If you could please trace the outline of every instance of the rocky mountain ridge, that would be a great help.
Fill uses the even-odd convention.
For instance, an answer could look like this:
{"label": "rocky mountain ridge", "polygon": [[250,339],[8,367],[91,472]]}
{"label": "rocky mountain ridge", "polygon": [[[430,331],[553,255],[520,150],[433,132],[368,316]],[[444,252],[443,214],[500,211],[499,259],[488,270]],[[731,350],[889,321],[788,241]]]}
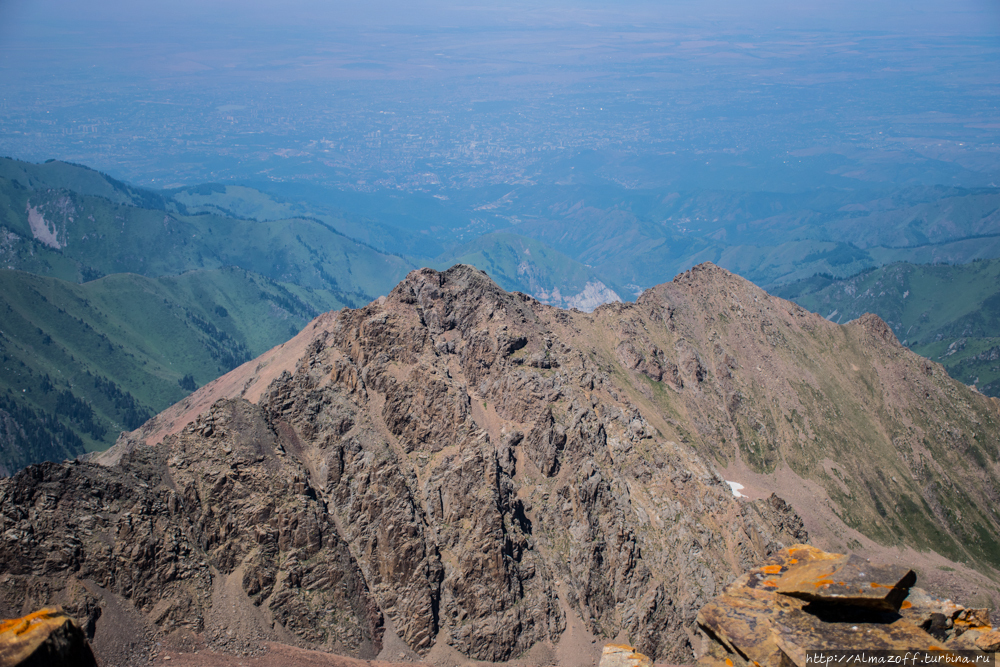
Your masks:
{"label": "rocky mountain ridge", "polygon": [[[388,295],[361,309],[325,314],[287,344],[211,383],[126,437],[99,462],[35,465],[0,483],[0,614],[57,602],[85,621],[97,650],[145,659],[146,644],[122,649],[109,625],[127,622],[147,635],[196,633],[217,647],[251,649],[257,642],[276,641],[370,658],[399,641],[419,656],[447,653],[495,662],[542,652],[556,660],[572,627],[590,638],[623,636],[656,660],[691,661],[696,612],[727,584],[786,545],[804,541],[811,521],[823,542],[839,539],[824,521],[833,514],[880,518],[871,539],[903,540],[907,506],[859,494],[865,471],[886,475],[909,462],[898,440],[889,440],[895,460],[877,438],[902,417],[940,428],[969,451],[996,460],[997,406],[900,347],[877,317],[842,328],[707,264],[647,293],[635,305],[613,304],[588,313],[556,310],[520,293],[506,293],[473,267],[414,271]],[[927,443],[923,464],[963,490],[963,526],[948,521],[949,503],[925,519],[946,546],[981,525],[981,543],[996,539],[997,524],[983,504],[996,493],[995,469],[986,464],[959,478],[960,466]],[[779,496],[784,489],[844,487],[850,492],[803,522]],[[719,471],[739,467],[772,480],[779,495],[736,499]],[[925,395],[916,402],[907,386],[889,395],[890,415],[876,403],[855,423],[853,409],[877,401],[876,381],[909,376]],[[818,437],[844,478],[816,482],[805,475]],[[970,545],[963,558],[990,573],[990,561]],[[810,404],[785,386],[813,393]],[[822,393],[837,394],[838,404],[825,406]],[[856,468],[841,454],[854,447]],[[835,433],[848,440],[833,448]],[[807,354],[825,347],[823,359]]]}

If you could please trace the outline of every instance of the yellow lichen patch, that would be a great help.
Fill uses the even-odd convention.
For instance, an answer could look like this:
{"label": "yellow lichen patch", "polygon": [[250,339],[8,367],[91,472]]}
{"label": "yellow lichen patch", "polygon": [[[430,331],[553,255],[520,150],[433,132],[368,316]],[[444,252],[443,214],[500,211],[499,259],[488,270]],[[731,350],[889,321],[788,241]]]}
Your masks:
{"label": "yellow lichen patch", "polygon": [[629,645],[610,643],[606,643],[603,649],[603,653],[634,652],[634,648]]}
{"label": "yellow lichen patch", "polygon": [[[14,665],[31,658],[42,645],[53,642],[53,636],[57,636],[54,645],[71,648],[78,651],[85,651],[92,662],[93,658],[82,634],[71,619],[58,608],[44,608],[20,618],[0,621],[0,665]],[[77,633],[83,646],[74,648],[68,637],[72,637],[73,630]],[[83,656],[81,652],[81,665],[87,663],[82,661]]]}
{"label": "yellow lichen patch", "polygon": [[726,663],[727,667],[733,667],[733,663],[734,664],[731,659],[727,658],[725,660],[725,665]]}
{"label": "yellow lichen patch", "polygon": [[800,544],[791,546],[788,550],[789,557],[796,560],[812,561],[833,560],[843,559],[844,555],[842,554],[825,552],[820,549],[807,545]]}
{"label": "yellow lichen patch", "polygon": [[766,580],[761,584],[764,586],[771,587],[775,587],[775,588],[779,585],[773,580]]}
{"label": "yellow lichen patch", "polygon": [[20,618],[0,620],[0,634],[12,631],[14,635],[22,635],[34,625],[52,618],[55,616],[63,616],[62,611],[57,608],[44,608]]}
{"label": "yellow lichen patch", "polygon": [[653,667],[652,661],[646,656],[638,652],[632,647],[628,645],[608,643],[603,647],[602,656],[600,663],[600,667]]}
{"label": "yellow lichen patch", "polygon": [[901,605],[901,609],[908,609],[912,607],[912,603],[908,600],[904,600]]}
{"label": "yellow lichen patch", "polygon": [[762,567],[761,571],[766,574],[780,574],[782,570],[782,566],[778,565],[768,565]]}

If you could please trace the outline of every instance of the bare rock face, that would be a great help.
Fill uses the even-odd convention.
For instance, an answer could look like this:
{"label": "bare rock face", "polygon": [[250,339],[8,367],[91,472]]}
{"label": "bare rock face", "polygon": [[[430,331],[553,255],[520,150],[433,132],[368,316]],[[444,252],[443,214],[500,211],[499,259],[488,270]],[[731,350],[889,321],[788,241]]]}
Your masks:
{"label": "bare rock face", "polygon": [[898,566],[872,563],[853,555],[831,554],[806,545],[795,545],[778,553],[766,564],[737,579],[698,613],[698,623],[706,638],[698,663],[704,665],[807,666],[807,651],[854,650],[916,652],[951,651],[996,651],[994,635],[986,609],[969,609],[912,587],[916,579],[914,572]]}
{"label": "bare rock face", "polygon": [[[375,600],[404,640],[419,652],[442,640],[476,660],[504,660],[542,641],[556,641],[564,628],[567,610],[581,615],[593,633],[612,636],[625,628],[658,655],[689,656],[686,621],[726,578],[780,547],[782,520],[792,514],[765,503],[737,505],[722,482],[701,459],[659,435],[631,403],[615,400],[601,385],[611,382],[600,366],[559,340],[541,315],[566,316],[521,295],[502,293],[480,272],[462,266],[444,274],[428,270],[413,274],[380,305],[341,314],[336,327],[316,343],[294,372],[278,378],[260,402],[274,425],[296,435],[315,484],[359,563]],[[658,501],[638,488],[638,476],[662,499],[672,528],[646,503]],[[638,448],[660,451],[656,461],[639,453]],[[556,581],[566,581],[567,594],[560,596]]]}
{"label": "bare rock face", "polygon": [[[159,447],[134,449],[112,468],[91,464],[42,464],[19,473],[0,489],[0,515],[4,532],[0,551],[5,573],[0,579],[0,598],[10,610],[56,600],[77,619],[92,638],[100,626],[103,609],[125,602],[161,633],[183,630],[207,634],[225,646],[238,622],[227,606],[234,588],[244,616],[256,616],[258,631],[242,629],[239,649],[256,640],[289,638],[305,645],[359,655],[375,655],[380,647],[382,616],[368,594],[364,578],[315,491],[307,484],[307,470],[286,452],[287,441],[267,423],[260,409],[242,400],[218,403],[213,410]],[[137,660],[147,648],[136,646]],[[281,632],[271,632],[271,624],[280,625]]]}
{"label": "bare rock face", "polygon": [[[883,365],[910,353],[864,328],[857,344],[838,327],[790,306],[759,306],[764,293],[719,269],[697,270],[648,293],[636,305],[610,304],[590,314],[556,310],[521,294],[503,292],[480,271],[460,265],[446,272],[414,271],[386,297],[362,309],[323,315],[287,346],[226,375],[118,443],[103,465],[88,463],[34,466],[0,483],[0,606],[18,612],[28,606],[59,601],[91,634],[99,654],[113,619],[128,617],[148,637],[177,632],[203,633],[215,647],[248,651],[264,639],[370,658],[379,652],[387,626],[420,655],[442,642],[474,660],[503,661],[542,643],[558,643],[571,613],[593,634],[607,639],[622,633],[653,660],[689,661],[694,650],[696,613],[735,578],[807,536],[803,521],[777,494],[737,500],[715,466],[741,460],[765,471],[786,460],[815,469],[809,435],[824,434],[818,417],[825,380],[812,364],[791,379],[809,402],[776,391],[747,368],[759,363],[740,347],[766,346],[769,374],[817,339],[826,347],[869,347]],[[859,353],[837,353],[836,364],[856,363],[869,387],[879,372]],[[981,414],[977,434],[994,431]],[[787,438],[798,448],[783,454]]]}

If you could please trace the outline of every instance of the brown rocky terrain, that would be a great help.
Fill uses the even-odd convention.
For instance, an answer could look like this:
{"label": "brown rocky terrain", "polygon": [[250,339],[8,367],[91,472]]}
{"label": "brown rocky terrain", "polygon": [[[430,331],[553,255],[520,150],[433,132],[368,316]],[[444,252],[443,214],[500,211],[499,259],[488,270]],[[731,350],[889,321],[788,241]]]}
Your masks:
{"label": "brown rocky terrain", "polygon": [[801,667],[818,662],[809,658],[809,652],[824,652],[829,662],[848,664],[874,661],[879,652],[897,652],[897,657],[909,656],[909,664],[943,664],[943,653],[955,658],[962,654],[972,663],[994,662],[991,654],[1000,649],[1000,631],[992,629],[987,609],[970,609],[930,594],[914,585],[917,575],[906,567],[875,563],[855,555],[831,554],[807,545],[793,545],[736,580],[698,613],[698,627],[704,634],[704,647],[698,664],[706,667],[744,665],[780,665]]}
{"label": "brown rocky terrain", "polygon": [[[589,314],[553,309],[519,293],[507,294],[472,267],[414,271],[388,295],[362,309],[325,314],[293,340],[197,391],[92,462],[36,465],[0,483],[0,612],[12,616],[48,603],[61,604],[82,623],[107,664],[145,663],[163,638],[186,638],[213,651],[261,655],[274,643],[365,659],[555,663],[597,664],[602,637],[625,639],[656,661],[692,661],[696,613],[727,584],[811,531],[820,545],[876,550],[913,549],[943,585],[966,582],[969,595],[993,595],[999,528],[993,509],[997,496],[998,407],[900,346],[877,317],[837,326],[709,264],[645,293],[636,304],[611,304]],[[750,499],[735,499],[721,472],[745,485]]]}

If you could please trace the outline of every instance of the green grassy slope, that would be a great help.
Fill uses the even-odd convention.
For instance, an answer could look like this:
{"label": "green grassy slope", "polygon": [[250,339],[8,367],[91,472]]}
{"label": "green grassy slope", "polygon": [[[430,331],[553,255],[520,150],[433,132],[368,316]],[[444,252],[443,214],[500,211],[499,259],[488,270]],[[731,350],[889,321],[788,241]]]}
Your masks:
{"label": "green grassy slope", "polygon": [[110,446],[122,429],[131,429],[201,385],[291,337],[315,315],[344,305],[333,293],[279,283],[234,267],[152,279],[132,274],[111,275],[82,285],[16,271],[0,270],[0,399],[0,470],[11,472],[33,461],[64,457]]}
{"label": "green grassy slope", "polygon": [[64,190],[27,190],[18,183],[0,178],[0,266],[71,280],[84,281],[113,273],[130,272],[151,277],[181,273],[193,269],[214,269],[232,265],[281,281],[336,292],[344,303],[357,306],[389,291],[414,265],[400,257],[380,252],[351,240],[320,220],[298,218],[261,222],[214,215],[182,215],[116,203],[102,197],[83,195]]}
{"label": "green grassy slope", "polygon": [[361,215],[346,212],[334,204],[323,205],[314,201],[290,200],[246,186],[210,184],[166,191],[165,195],[169,196],[168,210],[182,214],[208,213],[260,221],[269,221],[300,217],[318,220],[355,240],[382,252],[429,258],[440,253],[442,246],[425,234],[405,229]]}
{"label": "green grassy slope", "polygon": [[961,265],[920,265],[898,263],[865,272],[851,278],[839,280],[818,276],[787,285],[775,290],[775,294],[790,299],[836,322],[848,322],[867,312],[875,313],[888,323],[901,341],[919,354],[942,363],[952,377],[970,385],[974,384],[985,394],[1000,397],[1000,259],[976,261]]}
{"label": "green grassy slope", "polygon": [[53,160],[40,165],[4,157],[0,159],[0,178],[15,182],[25,190],[64,190],[86,195],[102,197],[115,203],[162,209],[166,204],[165,198],[159,193],[134,187],[116,180],[107,175],[82,165]]}
{"label": "green grassy slope", "polygon": [[[323,219],[298,217],[253,221],[220,208],[192,213],[165,194],[134,188],[86,167],[55,161],[39,165],[0,158],[0,352],[3,362],[0,384],[0,472],[11,472],[33,461],[62,458],[111,445],[121,429],[131,429],[202,384],[288,338],[319,312],[344,306],[359,306],[390,290],[414,266],[405,259],[352,240]],[[281,208],[281,204],[245,188],[232,201],[249,200],[246,206]]]}

